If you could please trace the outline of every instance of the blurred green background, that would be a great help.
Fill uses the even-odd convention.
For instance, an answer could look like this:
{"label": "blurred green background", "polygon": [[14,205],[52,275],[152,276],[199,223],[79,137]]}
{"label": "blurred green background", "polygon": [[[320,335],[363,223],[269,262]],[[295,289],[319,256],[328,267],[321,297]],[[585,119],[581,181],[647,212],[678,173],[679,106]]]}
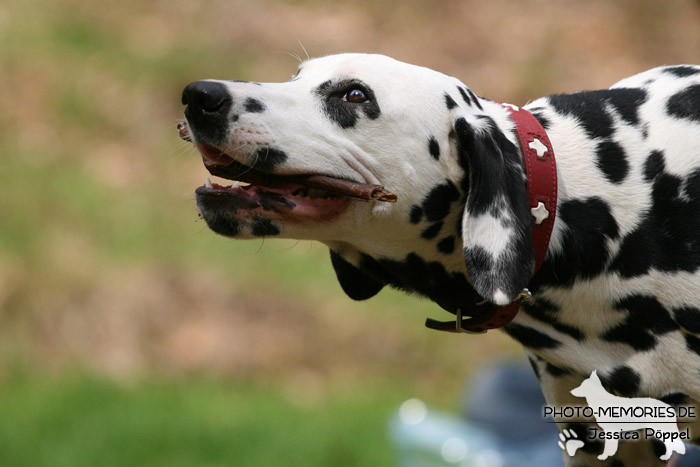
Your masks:
{"label": "blurred green background", "polygon": [[275,240],[235,242],[214,236],[197,216],[193,192],[207,175],[193,148],[177,137],[176,126],[182,117],[181,90],[190,81],[206,78],[284,81],[297,70],[297,56],[316,56],[346,51],[382,53],[458,76],[481,95],[518,104],[548,93],[605,87],[623,77],[660,64],[700,62],[700,2],[693,0],[418,1],[188,1],[4,0],[0,5],[0,391],[0,466],[263,466],[389,466],[395,459],[386,433],[387,421],[403,400],[418,396],[439,409],[456,410],[462,384],[494,355],[522,355],[522,351],[499,331],[476,337],[439,334],[423,328],[424,317],[446,318],[434,305],[387,290],[368,302],[356,303],[342,295],[323,247],[311,243]]}

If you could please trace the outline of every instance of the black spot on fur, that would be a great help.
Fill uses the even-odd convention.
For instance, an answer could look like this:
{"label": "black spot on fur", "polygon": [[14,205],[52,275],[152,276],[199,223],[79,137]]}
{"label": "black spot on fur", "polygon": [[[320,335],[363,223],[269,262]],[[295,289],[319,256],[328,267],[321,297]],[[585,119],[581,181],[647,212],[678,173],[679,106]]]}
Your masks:
{"label": "black spot on fur", "polygon": [[558,377],[566,375],[571,374],[571,371],[567,369],[555,366],[548,362],[547,362],[545,366],[545,370],[551,375],[555,377]]}
{"label": "black spot on fur", "polygon": [[684,336],[686,341],[686,345],[688,349],[694,352],[699,355],[700,355],[700,338],[691,334],[685,334]]}
{"label": "black spot on fur", "polygon": [[244,107],[247,112],[256,113],[262,113],[265,109],[265,105],[260,101],[256,99],[252,98],[247,98],[244,104]]}
{"label": "black spot on fur", "polygon": [[420,222],[423,216],[423,211],[421,207],[417,205],[414,205],[411,210],[410,215],[410,221],[412,224],[416,224]]}
{"label": "black spot on fur", "polygon": [[464,88],[460,86],[457,87],[457,88],[459,92],[466,104],[471,106],[473,104],[472,103]]}
{"label": "black spot on fur", "polygon": [[429,151],[431,155],[435,160],[439,160],[440,156],[440,148],[439,144],[435,138],[431,136],[428,143]]}
{"label": "black spot on fur", "polygon": [[599,143],[596,150],[597,162],[597,166],[603,173],[607,180],[613,183],[621,183],[627,175],[629,171],[629,165],[623,150],[615,141],[604,141]]}
{"label": "black spot on fur", "polygon": [[684,89],[671,97],[667,103],[667,112],[672,116],[679,118],[688,119],[700,122],[700,84],[695,84]]}
{"label": "black spot on fur", "polygon": [[455,242],[456,240],[454,236],[449,236],[444,238],[438,242],[437,247],[438,251],[444,254],[448,255],[454,252],[455,248]]}
{"label": "black spot on fur", "polygon": [[546,117],[544,116],[544,112],[540,111],[534,111],[534,108],[532,112],[531,110],[532,115],[536,118],[545,130],[549,130],[551,128],[551,124],[550,120]]}
{"label": "black spot on fur", "polygon": [[689,399],[688,395],[682,392],[675,392],[671,393],[667,393],[658,399],[672,406],[677,407],[684,405],[688,403]]}
{"label": "black spot on fur", "polygon": [[655,150],[650,154],[645,162],[644,167],[644,179],[649,182],[653,181],[657,175],[662,174],[665,170],[665,165],[664,156],[661,151]]}
{"label": "black spot on fur", "polygon": [[288,155],[283,151],[276,149],[267,147],[265,148],[261,148],[256,151],[256,156],[254,160],[254,167],[257,169],[267,171],[271,171],[283,163],[288,159]]}
{"label": "black spot on fur", "polygon": [[[321,84],[316,90],[316,94],[321,97],[323,104],[324,110],[329,119],[341,127],[345,129],[354,127],[362,114],[371,119],[375,119],[379,117],[381,113],[380,108],[373,91],[367,86],[359,80],[343,80],[338,82],[328,81]],[[368,99],[365,103],[355,103],[344,101],[343,98],[347,93],[354,89],[362,89]]]}
{"label": "black spot on fur", "polygon": [[604,201],[596,197],[586,199],[566,201],[560,205],[558,214],[560,219],[566,227],[562,234],[562,249],[555,255],[550,255],[534,278],[531,284],[531,289],[534,293],[540,285],[555,283],[559,285],[570,286],[578,279],[591,279],[602,273],[609,258],[608,240],[619,238],[619,228],[611,212],[610,206]]}
{"label": "black spot on fur", "polygon": [[626,324],[618,326],[607,332],[602,336],[605,340],[613,342],[619,342],[627,344],[639,351],[645,351],[653,349],[656,346],[657,342],[656,338],[645,330],[637,328],[633,325]]}
{"label": "black spot on fur", "polygon": [[619,88],[607,90],[607,101],[611,104],[624,120],[630,124],[635,125],[639,125],[638,110],[639,106],[645,103],[647,99],[647,94],[644,89],[632,88]]}
{"label": "black spot on fur", "polygon": [[433,187],[426,197],[422,200],[422,209],[425,215],[427,221],[432,222],[444,219],[449,213],[451,204],[459,198],[459,193],[457,189],[451,182],[447,182]]}
{"label": "black spot on fur", "polygon": [[383,259],[376,259],[363,254],[360,264],[360,269],[378,282],[386,284],[398,289],[410,292],[416,292],[430,299],[446,310],[456,314],[457,309],[462,309],[468,316],[477,316],[482,313],[491,313],[495,308],[488,304],[478,307],[474,305],[482,299],[471,286],[463,274],[455,272],[447,272],[441,262],[426,261],[414,253],[410,253],[404,260]]}
{"label": "black spot on fur", "polygon": [[471,106],[475,106],[481,110],[483,109],[478,99],[474,93],[469,89],[465,87],[458,86],[457,88],[460,94],[467,105]]}
{"label": "black spot on fur", "polygon": [[641,216],[642,220],[636,229],[625,236],[618,253],[610,268],[617,271],[625,278],[646,274],[651,268],[664,272],[696,272],[700,267],[700,187],[700,168],[688,175],[685,179],[668,173],[658,173],[654,179],[651,197],[653,206]]}
{"label": "black spot on fur", "polygon": [[682,66],[677,66],[667,67],[663,69],[664,74],[665,73],[671,74],[678,77],[686,77],[694,75],[700,73],[700,68],[691,66],[686,66],[680,65]]}
{"label": "black spot on fur", "polygon": [[583,332],[579,329],[573,326],[559,322],[557,319],[558,307],[546,299],[540,298],[522,302],[522,311],[534,318],[552,327],[558,331],[580,341],[584,338]]}
{"label": "black spot on fur", "polygon": [[651,439],[652,450],[655,456],[659,458],[666,453],[666,447],[664,442],[658,439],[654,438]]}
{"label": "black spot on fur", "polygon": [[263,218],[253,218],[252,221],[252,235],[261,237],[266,236],[274,236],[279,234],[280,232],[279,228],[269,219]]}
{"label": "black spot on fur", "polygon": [[532,328],[514,323],[510,323],[503,328],[507,334],[526,347],[534,350],[541,349],[551,349],[559,346],[560,342],[545,334]]}
{"label": "black spot on fur", "polygon": [[625,397],[634,397],[639,390],[641,379],[640,374],[628,366],[622,365],[617,367],[606,377],[601,379],[606,389]]}
{"label": "black spot on fur", "polygon": [[635,294],[624,298],[615,305],[615,309],[621,311],[628,311],[625,321],[606,332],[602,338],[608,341],[624,343],[639,351],[645,351],[653,349],[657,344],[657,337],[678,329],[678,325],[674,322],[666,308],[654,297]]}
{"label": "black spot on fur", "polygon": [[445,93],[445,98],[447,109],[450,110],[455,109],[453,108],[457,107],[457,103],[452,99],[450,95],[446,94]]}
{"label": "black spot on fur", "polygon": [[557,112],[577,117],[583,126],[590,138],[608,138],[612,135],[613,129],[613,122],[611,117],[605,109],[603,101],[599,93],[583,92],[583,93],[555,95],[549,97],[550,104],[554,107]]}
{"label": "black spot on fur", "polygon": [[686,307],[674,308],[673,312],[675,319],[679,326],[680,326],[687,331],[693,333],[700,334],[700,311],[697,307],[687,306]]}
{"label": "black spot on fur", "polygon": [[342,289],[352,300],[365,300],[374,296],[383,288],[383,284],[364,273],[359,269],[348,262],[340,255],[332,250],[330,250],[331,261]]}
{"label": "black spot on fur", "polygon": [[233,216],[222,213],[213,213],[209,215],[203,215],[208,227],[213,231],[221,235],[229,237],[233,237],[240,233],[241,228],[240,224]]}
{"label": "black spot on fur", "polygon": [[483,111],[483,108],[478,97],[468,88],[467,87],[466,91],[469,95],[471,98],[471,99],[475,106],[476,105],[478,109]]}
{"label": "black spot on fur", "polygon": [[638,107],[646,101],[647,95],[643,89],[629,88],[617,88],[608,90],[586,91],[570,94],[564,94],[549,96],[549,102],[558,112],[576,117],[591,138],[610,138],[614,130],[613,119],[606,109],[606,105],[611,105],[627,123],[635,125],[639,124],[638,113]]}
{"label": "black spot on fur", "polygon": [[434,223],[427,228],[421,233],[421,237],[425,239],[429,240],[433,239],[438,236],[443,225],[442,221]]}

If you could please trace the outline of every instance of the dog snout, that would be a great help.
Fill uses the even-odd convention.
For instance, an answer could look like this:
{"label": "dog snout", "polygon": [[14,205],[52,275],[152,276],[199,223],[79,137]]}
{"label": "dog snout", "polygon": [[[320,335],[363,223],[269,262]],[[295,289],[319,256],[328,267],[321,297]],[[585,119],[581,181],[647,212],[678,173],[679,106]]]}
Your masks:
{"label": "dog snout", "polygon": [[228,123],[228,116],[233,103],[232,97],[225,85],[219,82],[211,81],[196,81],[186,86],[182,94],[182,104],[187,106],[185,113],[186,118],[200,141],[212,144],[220,144],[223,140]]}

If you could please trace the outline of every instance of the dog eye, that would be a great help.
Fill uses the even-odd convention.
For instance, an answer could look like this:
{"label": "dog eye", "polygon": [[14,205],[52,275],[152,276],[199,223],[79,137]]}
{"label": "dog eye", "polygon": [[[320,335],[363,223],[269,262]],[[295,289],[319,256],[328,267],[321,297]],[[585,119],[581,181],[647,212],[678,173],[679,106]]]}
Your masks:
{"label": "dog eye", "polygon": [[362,89],[356,88],[346,93],[341,100],[353,103],[363,103],[368,101],[366,94]]}

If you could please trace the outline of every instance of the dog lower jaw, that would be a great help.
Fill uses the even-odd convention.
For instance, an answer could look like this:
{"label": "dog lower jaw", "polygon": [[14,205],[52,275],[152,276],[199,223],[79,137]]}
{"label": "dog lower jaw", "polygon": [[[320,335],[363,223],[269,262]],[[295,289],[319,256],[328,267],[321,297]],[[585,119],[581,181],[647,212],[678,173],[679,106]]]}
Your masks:
{"label": "dog lower jaw", "polygon": [[[336,196],[324,197],[300,196],[309,193],[300,192],[301,188],[293,186],[271,188],[252,185],[233,187],[223,187],[217,184],[211,184],[211,187],[201,185],[196,191],[196,203],[202,217],[214,232],[227,236],[242,236],[249,226],[253,236],[267,236],[266,230],[258,227],[273,221],[278,227],[287,224],[297,224],[306,225],[311,223],[328,221],[342,214],[349,206],[352,201],[350,198]],[[278,229],[268,229],[273,231]]]}

